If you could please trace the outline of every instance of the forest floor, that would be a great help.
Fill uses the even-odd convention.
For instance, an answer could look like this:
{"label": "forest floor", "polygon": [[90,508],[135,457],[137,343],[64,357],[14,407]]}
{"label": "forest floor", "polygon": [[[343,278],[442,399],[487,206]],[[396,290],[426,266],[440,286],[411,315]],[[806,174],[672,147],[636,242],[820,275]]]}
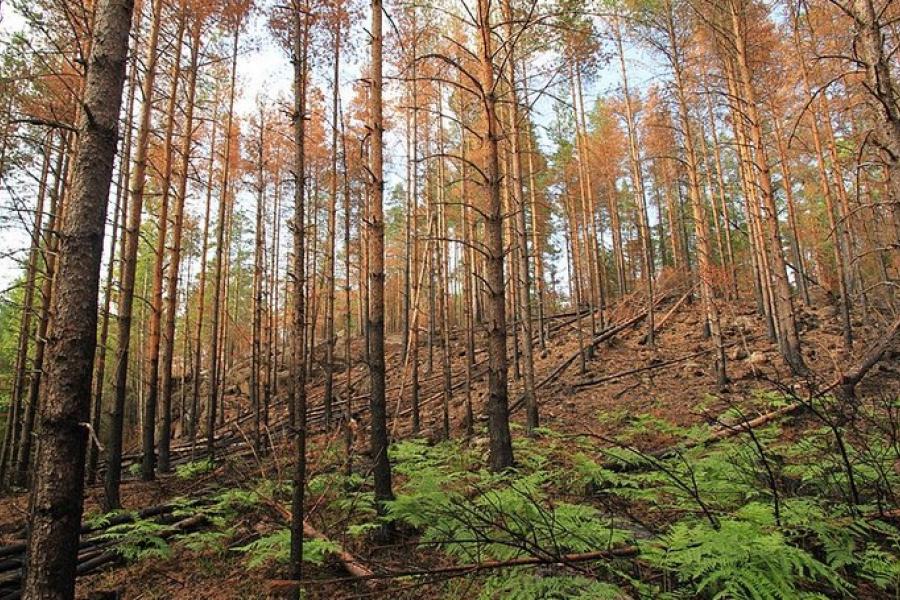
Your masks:
{"label": "forest floor", "polygon": [[[548,321],[553,330],[544,350],[535,345],[535,380],[544,383],[538,391],[542,431],[533,448],[523,445],[522,456],[587,453],[601,454],[624,429],[632,431],[628,443],[646,453],[673,446],[694,426],[719,427],[729,413],[748,420],[772,410],[772,397],[804,397],[812,386],[826,384],[859,359],[885,328],[884,319],[856,316],[854,352],[845,351],[835,310],[823,301],[813,307],[799,307],[798,321],[810,377],[795,379],[767,335],[750,299],[724,305],[723,330],[727,347],[729,385],[721,390],[715,385],[709,341],[704,335],[699,303],[682,302],[684,289],[673,284],[656,307],[657,334],[654,348],[645,343],[646,321],[641,320],[599,344],[582,373],[577,359],[563,371],[557,370],[579,352],[578,325],[590,335],[590,319],[555,318]],[[175,501],[186,516],[193,510],[184,499],[221,498],[242,489],[253,497],[231,502],[226,524],[201,530],[208,533],[161,545],[157,552],[142,552],[133,560],[120,560],[78,580],[78,598],[260,598],[279,595],[286,572],[276,546],[253,550],[253,544],[287,527],[284,488],[290,477],[290,447],[275,424],[286,417],[286,407],[275,401],[264,453],[223,451],[213,471],[197,462],[184,462],[176,472],[147,483],[130,478],[122,486],[123,505],[131,511]],[[308,523],[377,574],[440,568],[460,560],[422,543],[421,531],[403,524],[388,545],[352,532],[358,494],[341,494],[349,480],[337,478],[346,463],[342,427],[323,432],[320,420],[312,419],[315,432],[310,441],[310,490],[307,496]],[[339,560],[328,558],[304,570],[310,598],[415,598],[428,597],[465,598],[478,596],[475,574],[449,582],[441,578],[366,580],[348,575]],[[471,394],[476,416],[475,435],[465,440],[464,336],[452,336],[452,382],[457,385],[450,403],[452,437],[463,440],[458,447],[482,462],[488,449],[483,414],[486,380],[481,362],[474,372]],[[434,444],[440,436],[442,413],[441,347],[435,346],[431,371],[425,344],[421,348],[422,436]],[[388,339],[388,412],[400,416],[390,424],[394,440],[412,439],[407,399],[399,400],[401,386],[408,391],[401,359],[401,339],[397,336]],[[362,425],[354,442],[355,489],[365,489],[366,465],[365,365],[356,364],[350,373],[357,389],[353,410]],[[897,397],[900,384],[896,345],[858,388],[860,397]],[[21,541],[28,500],[24,493],[0,499],[0,546]],[[250,422],[235,420],[249,405],[241,391],[246,375],[246,365],[228,373],[227,416],[234,439],[249,438]],[[652,533],[664,518],[650,509],[596,501],[606,516],[620,510],[636,539]],[[644,306],[637,293],[605,314],[608,323],[623,323],[640,314]],[[322,372],[316,367],[309,388],[311,413],[319,414],[322,401]],[[590,489],[554,487],[549,500],[559,502],[591,496]],[[85,515],[98,515],[102,485],[87,489]],[[802,416],[784,424],[780,437],[789,440],[810,425]],[[524,409],[513,411],[514,439],[523,438]],[[510,376],[510,404],[520,397],[522,381]],[[347,372],[335,374],[335,393],[343,398]],[[353,353],[362,353],[362,340],[352,340]],[[412,478],[401,466],[398,478]],[[344,352],[341,339],[335,353]]]}

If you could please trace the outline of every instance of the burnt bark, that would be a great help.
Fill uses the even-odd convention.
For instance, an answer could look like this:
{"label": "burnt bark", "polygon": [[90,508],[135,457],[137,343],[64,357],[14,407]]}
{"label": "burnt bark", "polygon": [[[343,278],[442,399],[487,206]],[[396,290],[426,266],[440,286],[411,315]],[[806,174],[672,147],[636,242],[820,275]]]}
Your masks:
{"label": "burnt bark", "polygon": [[107,0],[99,3],[96,12],[91,53],[88,62],[81,115],[79,121],[79,146],[75,156],[68,211],[61,228],[56,292],[54,303],[55,326],[48,343],[45,403],[40,414],[40,438],[35,464],[33,489],[30,501],[27,569],[24,590],[24,598],[69,600],[74,597],[75,570],[82,513],[87,432],[85,424],[89,416],[93,360],[97,341],[97,302],[108,196],[117,144],[119,116],[133,6],[131,0]]}
{"label": "burnt bark", "polygon": [[489,466],[494,471],[501,471],[514,465],[509,422],[508,389],[508,365],[506,341],[507,331],[505,299],[504,254],[501,203],[501,183],[499,159],[499,142],[501,135],[497,111],[497,103],[493,59],[493,50],[490,4],[487,0],[478,0],[478,24],[481,98],[487,129],[485,139],[487,147],[484,171],[486,179],[487,199],[485,210],[485,248],[487,252],[485,274],[485,282],[488,289],[487,323],[489,363],[488,374],[489,396],[487,406],[490,443],[489,450]]}
{"label": "burnt bark", "polygon": [[383,81],[382,69],[383,65],[382,0],[371,0],[371,89],[370,102],[371,134],[370,153],[371,191],[367,224],[368,232],[369,257],[368,273],[370,302],[367,323],[369,342],[370,407],[371,420],[370,433],[370,450],[373,466],[375,500],[380,510],[384,511],[384,503],[393,499],[391,468],[388,456],[388,441],[385,377],[384,332],[384,224],[383,203],[384,189],[383,166],[383,136],[384,132],[382,95]]}

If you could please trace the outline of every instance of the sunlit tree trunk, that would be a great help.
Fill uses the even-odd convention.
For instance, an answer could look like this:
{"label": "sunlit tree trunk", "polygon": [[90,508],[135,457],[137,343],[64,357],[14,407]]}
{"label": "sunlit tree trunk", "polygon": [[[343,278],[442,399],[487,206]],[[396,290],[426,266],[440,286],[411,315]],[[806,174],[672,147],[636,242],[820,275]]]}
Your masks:
{"label": "sunlit tree trunk", "polygon": [[[537,191],[536,168],[534,141],[531,131],[526,131],[525,135],[528,176],[529,203],[531,222],[531,239],[534,262],[535,282],[536,286],[539,330],[539,342],[542,350],[546,350],[545,319],[545,290],[543,253],[538,224],[538,217],[539,207]],[[522,61],[523,77],[523,97],[525,106],[531,108],[528,90],[528,78],[525,72],[525,61]]]}
{"label": "sunlit tree trunk", "polygon": [[[172,415],[171,410],[173,379],[173,363],[177,314],[178,278],[181,261],[184,216],[193,137],[195,103],[198,74],[202,26],[202,21],[195,16],[191,24],[190,58],[185,111],[178,168],[175,173],[177,184],[173,226],[166,285],[166,319],[161,362],[161,390],[162,408],[161,429],[163,433],[159,441],[159,468],[162,473],[170,470],[170,436],[166,434],[171,428]],[[182,407],[181,414],[182,422],[189,422],[193,433],[196,416],[196,406],[192,404],[190,411],[190,420],[186,419],[187,407]],[[183,392],[186,385],[184,377],[189,357],[184,356],[181,387]],[[195,385],[199,377],[199,367],[192,373]],[[185,338],[189,338],[187,321],[184,328]],[[200,353],[199,340],[196,345],[198,361]],[[202,302],[199,309],[202,315]]]}
{"label": "sunlit tree trunk", "polygon": [[222,177],[222,186],[217,221],[215,261],[213,282],[214,288],[212,310],[210,355],[211,359],[209,372],[206,435],[206,453],[209,460],[215,460],[215,438],[216,416],[220,396],[219,381],[220,377],[219,372],[223,362],[219,352],[220,342],[224,348],[223,333],[220,329],[220,319],[224,327],[223,303],[228,299],[223,297],[227,291],[227,277],[223,276],[224,264],[228,258],[226,238],[226,232],[228,216],[230,174],[232,146],[231,138],[235,133],[233,129],[237,58],[240,27],[235,27],[233,36],[232,51],[231,79],[229,87],[229,101],[225,129],[225,142]]}
{"label": "sunlit tree trunk", "polygon": [[105,480],[105,496],[106,508],[110,510],[120,507],[119,487],[121,475],[124,415],[127,392],[135,282],[147,167],[149,141],[158,56],[157,52],[163,8],[163,0],[154,0],[152,4],[152,15],[147,44],[145,74],[142,86],[142,105],[137,132],[131,184],[129,212],[124,233],[124,246],[121,259],[120,291],[118,307],[118,322],[114,404],[111,417],[111,429],[107,447],[107,470]]}
{"label": "sunlit tree trunk", "polygon": [[683,135],[687,165],[689,191],[695,229],[697,249],[697,274],[703,307],[715,350],[714,368],[718,387],[724,387],[727,383],[725,350],[722,337],[719,311],[715,300],[712,282],[711,249],[709,239],[708,223],[703,205],[697,163],[698,159],[693,136],[693,125],[689,112],[689,104],[681,59],[683,53],[678,46],[670,0],[665,0],[667,28],[672,70],[675,77],[678,113]]}
{"label": "sunlit tree trunk", "polygon": [[[146,379],[147,389],[144,410],[144,419],[141,474],[143,480],[152,480],[155,476],[156,459],[155,446],[156,421],[159,390],[159,372],[163,303],[164,267],[166,243],[168,229],[173,153],[172,145],[174,136],[176,103],[181,73],[181,56],[186,17],[182,10],[179,19],[175,42],[175,52],[170,79],[170,86],[166,116],[167,122],[164,137],[163,157],[164,163],[161,184],[161,197],[159,207],[157,235],[150,306],[151,311],[147,347]],[[170,428],[160,430],[160,437],[168,438],[171,434]],[[163,419],[167,426],[171,423],[170,415]]]}
{"label": "sunlit tree trunk", "polygon": [[847,255],[843,247],[845,238],[840,232],[844,225],[838,222],[836,215],[837,208],[828,174],[819,119],[816,109],[817,105],[812,87],[810,74],[804,58],[797,15],[793,15],[793,36],[794,48],[800,56],[799,61],[805,95],[809,98],[812,106],[811,131],[821,189],[825,200],[825,207],[829,225],[837,274],[839,299],[845,345],[849,347],[852,343],[852,332],[850,312],[850,302],[846,259]]}
{"label": "sunlit tree trunk", "polygon": [[713,164],[715,173],[718,195],[723,221],[727,262],[729,266],[729,285],[732,299],[737,299],[739,295],[737,270],[732,235],[731,211],[726,196],[726,190],[723,165],[722,165],[721,150],[714,112],[712,107],[711,94],[705,93],[707,111],[708,115],[714,162]]}
{"label": "sunlit tree trunk", "polygon": [[648,329],[647,342],[651,347],[655,346],[654,293],[654,262],[652,248],[652,244],[643,175],[635,121],[633,112],[624,53],[619,16],[614,19],[615,34],[623,86],[627,134],[629,143],[629,154],[636,205],[638,209],[638,227],[642,242],[643,268],[647,294],[647,317]]}
{"label": "sunlit tree trunk", "polygon": [[468,204],[469,176],[469,170],[466,134],[465,128],[460,128],[461,180],[461,197],[463,201],[461,205],[463,248],[463,293],[465,328],[466,333],[465,350],[466,365],[465,378],[465,417],[466,435],[470,438],[474,433],[474,413],[472,405],[472,383],[475,358],[475,290],[474,279],[475,275],[474,244],[474,226],[472,222],[471,210]]}
{"label": "sunlit tree trunk", "polygon": [[438,254],[439,304],[442,341],[441,365],[442,369],[442,423],[444,440],[451,437],[449,412],[452,395],[452,385],[450,335],[449,280],[449,250],[447,216],[445,158],[443,114],[443,88],[438,84],[438,117],[437,121],[438,133],[438,166],[437,207],[438,213],[437,228],[439,240],[437,242]]}
{"label": "sunlit tree trunk", "polygon": [[567,265],[569,272],[568,280],[569,284],[569,297],[578,317],[575,324],[577,335],[579,351],[579,371],[582,375],[586,373],[587,345],[585,341],[586,336],[580,315],[582,303],[582,294],[579,244],[578,223],[574,201],[567,185],[564,195],[564,209],[567,214],[567,220],[569,224],[569,230],[566,235],[567,241],[566,247],[569,258]]}
{"label": "sunlit tree trunk", "polygon": [[507,113],[511,159],[511,177],[509,183],[511,190],[511,204],[516,216],[515,225],[517,243],[518,273],[517,285],[519,312],[519,318],[521,323],[524,385],[523,389],[526,414],[526,430],[530,435],[539,424],[538,401],[536,395],[533,344],[530,268],[528,242],[527,207],[523,192],[522,171],[521,127],[517,88],[517,59],[513,26],[513,15],[510,0],[503,0],[502,7],[504,16],[507,51],[506,63],[510,102]]}
{"label": "sunlit tree trunk", "polygon": [[777,116],[773,116],[773,127],[776,139],[788,213],[788,222],[791,233],[791,245],[794,263],[793,268],[797,274],[797,282],[804,302],[807,306],[811,306],[811,300],[809,294],[806,271],[804,265],[800,230],[797,223],[796,210],[793,189],[793,178],[782,128],[778,120]]}
{"label": "sunlit tree trunk", "polygon": [[767,158],[759,111],[747,56],[747,51],[744,36],[744,16],[740,14],[734,0],[729,0],[729,6],[735,51],[736,74],[742,108],[747,120],[752,144],[750,151],[761,188],[762,206],[765,213],[765,234],[773,267],[770,271],[773,283],[772,293],[778,330],[781,353],[796,375],[807,371],[801,352],[800,341],[796,325],[793,303],[782,245],[778,216]]}
{"label": "sunlit tree trunk", "polygon": [[354,360],[351,350],[352,327],[351,282],[351,193],[350,178],[347,162],[347,139],[343,111],[340,115],[342,154],[343,182],[343,204],[344,278],[344,346],[343,350],[345,366],[344,397],[344,438],[346,457],[345,471],[348,475],[352,473],[353,435],[351,424],[353,417],[353,401],[354,397],[353,380],[353,372]]}
{"label": "sunlit tree trunk", "polygon": [[[581,175],[579,179],[583,221],[584,248],[588,272],[586,277],[582,277],[583,283],[586,287],[592,334],[597,334],[597,320],[595,312],[599,307],[601,327],[604,320],[604,300],[602,296],[603,284],[599,262],[601,257],[598,251],[596,224],[596,207],[593,183],[589,161],[586,115],[584,104],[581,74],[581,65],[577,61],[572,68],[574,74],[572,84],[573,103],[575,107],[576,127],[576,141],[578,145],[578,164]],[[618,251],[624,268],[624,259],[621,254],[621,243]],[[588,346],[589,355],[593,354],[593,346]],[[624,284],[620,292],[624,294]]]}
{"label": "sunlit tree trunk", "polygon": [[[193,456],[196,437],[199,427],[199,415],[201,372],[203,352],[202,336],[206,310],[206,296],[208,263],[207,258],[208,254],[209,234],[214,173],[217,142],[219,97],[217,92],[213,99],[213,108],[212,123],[210,135],[210,151],[206,183],[205,205],[200,253],[200,262],[199,279],[197,287],[197,306],[198,312],[194,335],[194,345],[196,349],[193,359],[192,371],[194,375],[192,383],[191,416],[189,423],[189,436],[191,443]],[[212,385],[211,379],[207,378],[207,384]]]}

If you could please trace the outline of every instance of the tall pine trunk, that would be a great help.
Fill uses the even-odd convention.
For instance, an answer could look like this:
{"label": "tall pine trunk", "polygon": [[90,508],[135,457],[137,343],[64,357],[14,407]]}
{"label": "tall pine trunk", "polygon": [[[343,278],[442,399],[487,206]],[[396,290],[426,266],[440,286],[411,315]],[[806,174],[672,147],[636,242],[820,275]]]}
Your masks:
{"label": "tall pine trunk", "polygon": [[[179,162],[176,172],[177,185],[172,235],[172,244],[170,249],[166,287],[166,319],[160,368],[160,394],[162,403],[161,426],[162,435],[159,441],[159,471],[166,472],[170,471],[170,437],[167,433],[171,430],[172,415],[171,406],[173,389],[173,363],[177,314],[177,302],[181,261],[183,228],[188,176],[193,140],[194,115],[202,26],[202,22],[196,15],[191,25],[189,72]],[[185,355],[183,361],[181,387],[183,393],[186,384],[185,377],[189,356]],[[196,407],[192,405],[190,423],[194,422]],[[199,378],[199,370],[191,372],[195,381]],[[185,422],[186,407],[182,406],[181,417]],[[184,331],[187,340],[189,328],[186,321]],[[200,353],[199,343],[196,347],[198,357]]]}
{"label": "tall pine trunk", "polygon": [[369,234],[369,266],[368,273],[370,302],[367,327],[369,339],[370,411],[371,418],[370,435],[370,450],[373,466],[375,500],[380,512],[384,512],[384,504],[393,499],[390,463],[388,457],[388,439],[385,379],[384,330],[384,225],[383,202],[384,188],[383,165],[383,106],[382,102],[383,80],[382,71],[383,65],[382,0],[371,0],[371,94],[370,98],[371,138],[370,149],[371,193],[367,223]]}
{"label": "tall pine trunk", "polygon": [[120,292],[118,307],[115,395],[111,419],[110,437],[107,444],[107,470],[105,480],[105,503],[108,510],[120,508],[119,486],[121,479],[121,469],[124,426],[124,415],[128,384],[128,374],[137,259],[146,179],[147,160],[158,55],[157,51],[163,7],[163,0],[154,0],[152,7],[152,17],[146,54],[146,71],[142,85],[142,106],[137,135],[130,193],[129,212],[123,236],[123,248],[121,261]]}
{"label": "tall pine trunk", "polygon": [[89,417],[92,369],[97,339],[97,303],[107,203],[118,136],[118,126],[133,5],[129,0],[108,0],[98,3],[82,101],[85,109],[79,119],[79,146],[75,157],[68,213],[61,227],[56,295],[54,301],[55,328],[48,344],[45,402],[40,415],[40,434],[29,513],[28,544],[24,597],[52,600],[70,600],[74,597],[75,571],[83,505],[86,429],[83,425]]}
{"label": "tall pine trunk", "polygon": [[519,313],[519,319],[521,324],[524,377],[524,404],[526,412],[526,431],[530,436],[539,425],[538,400],[536,396],[532,322],[530,264],[528,242],[528,232],[527,205],[523,192],[523,177],[521,138],[521,119],[518,99],[516,66],[517,60],[513,24],[513,14],[510,0],[503,0],[502,6],[508,47],[506,64],[510,101],[508,120],[511,160],[511,178],[509,183],[512,191],[511,204],[515,214],[515,230],[517,241],[518,276],[517,285]]}
{"label": "tall pine trunk", "polygon": [[[294,6],[292,51],[294,104],[292,113],[294,155],[293,159],[294,201],[293,240],[294,244],[293,269],[291,287],[293,299],[291,326],[293,337],[291,367],[291,384],[288,390],[288,401],[292,420],[294,448],[294,462],[292,472],[290,563],[291,578],[298,581],[303,578],[303,528],[305,511],[304,506],[306,475],[306,435],[307,420],[306,377],[307,371],[305,303],[306,273],[305,257],[306,233],[305,187],[306,183],[305,162],[305,124],[307,95],[309,28],[309,1],[302,6]],[[296,594],[297,600],[302,596],[299,585]]]}
{"label": "tall pine trunk", "polygon": [[[164,137],[163,155],[164,165],[161,183],[162,188],[159,209],[152,289],[150,303],[151,310],[147,348],[146,380],[147,388],[144,410],[144,423],[142,441],[142,449],[141,478],[146,481],[154,479],[156,463],[155,442],[157,408],[159,392],[160,341],[163,315],[163,286],[165,253],[168,228],[173,156],[172,146],[174,133],[176,104],[181,70],[181,56],[186,19],[185,13],[181,10],[175,42],[175,53],[173,61],[166,117],[167,122]],[[164,420],[167,426],[159,432],[161,437],[170,438],[170,414]],[[162,411],[170,413],[170,406],[165,406]]]}
{"label": "tall pine trunk", "polygon": [[507,332],[505,298],[504,255],[499,154],[499,143],[501,135],[497,110],[497,101],[493,60],[494,50],[492,40],[493,31],[491,25],[490,4],[489,0],[478,0],[477,6],[480,70],[480,100],[483,106],[486,128],[485,136],[486,150],[484,173],[486,178],[487,198],[485,209],[485,248],[487,253],[485,275],[488,298],[488,320],[487,324],[488,342],[488,399],[487,406],[490,443],[489,466],[495,473],[513,466],[513,455],[509,422],[507,356],[506,338]]}
{"label": "tall pine trunk", "polygon": [[224,348],[224,332],[220,330],[220,321],[224,331],[223,304],[227,299],[222,297],[227,290],[227,277],[222,275],[228,258],[226,236],[231,159],[234,112],[237,55],[240,27],[236,26],[233,34],[231,74],[229,93],[228,115],[226,120],[225,149],[223,164],[222,185],[217,221],[214,275],[214,289],[211,328],[212,340],[210,346],[210,367],[209,371],[206,434],[206,453],[209,460],[215,460],[215,438],[216,416],[219,400],[219,372],[223,361],[220,355],[220,343]]}
{"label": "tall pine trunk", "polygon": [[666,0],[667,35],[670,50],[671,64],[675,78],[679,120],[683,132],[688,175],[690,199],[696,231],[697,243],[697,274],[703,306],[715,351],[714,368],[718,387],[723,387],[727,384],[726,359],[721,329],[719,312],[712,285],[711,245],[709,239],[709,227],[702,201],[697,163],[698,159],[694,141],[692,123],[689,111],[689,105],[681,60],[681,51],[678,46],[670,0]]}
{"label": "tall pine trunk", "polygon": [[[325,335],[326,341],[324,371],[324,412],[326,428],[330,427],[332,419],[335,335],[335,267],[336,221],[338,182],[339,105],[340,99],[341,31],[340,14],[336,14],[333,54],[332,121],[330,190],[328,214],[325,265],[326,304],[325,309]],[[340,5],[335,7],[336,13],[340,13]]]}

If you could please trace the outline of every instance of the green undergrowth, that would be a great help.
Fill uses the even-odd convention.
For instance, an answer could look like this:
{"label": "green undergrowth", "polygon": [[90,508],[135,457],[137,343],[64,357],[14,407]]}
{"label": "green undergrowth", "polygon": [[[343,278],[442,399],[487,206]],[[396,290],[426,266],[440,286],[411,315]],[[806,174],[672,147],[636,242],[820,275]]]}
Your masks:
{"label": "green undergrowth", "polygon": [[[473,565],[490,561],[538,560],[542,564],[485,569],[464,578],[401,577],[396,584],[430,585],[437,597],[497,599],[753,599],[900,598],[900,531],[886,515],[897,508],[900,454],[893,431],[896,402],[874,408],[859,407],[852,420],[827,418],[834,406],[823,400],[801,422],[784,420],[724,439],[713,439],[713,432],[724,423],[737,428],[747,417],[735,408],[709,419],[710,424],[684,428],[650,415],[599,414],[598,428],[613,434],[571,436],[540,428],[532,438],[517,430],[514,440],[515,467],[500,474],[487,470],[484,438],[433,443],[420,439],[400,440],[391,447],[395,497],[378,512],[364,461],[356,461],[362,473],[345,474],[339,451],[322,448],[317,473],[308,483],[307,495],[330,540],[306,540],[303,560],[319,565],[343,547],[365,554],[390,523],[406,558],[391,559],[404,571],[447,565]],[[289,486],[262,480],[248,487],[222,490],[198,503],[185,500],[172,514],[176,519],[202,511],[210,526],[164,539],[165,527],[142,520],[108,529],[104,534],[127,560],[168,556],[173,545],[209,556],[230,556],[249,569],[272,569],[289,562],[290,532],[273,518],[270,526],[249,536],[236,534],[247,515],[264,515],[273,502],[289,503]],[[755,397],[755,413],[783,405],[787,399],[771,394]],[[642,451],[650,440],[676,440],[663,455]],[[617,549],[619,556],[581,561],[572,556]]]}
{"label": "green undergrowth", "polygon": [[214,470],[215,464],[214,462],[208,458],[196,461],[192,461],[175,467],[175,473],[177,478],[183,480],[188,480],[209,472]]}
{"label": "green undergrowth", "polygon": [[[102,529],[94,538],[108,546],[127,562],[171,558],[176,549],[183,549],[203,557],[219,560],[229,555],[244,562],[247,568],[254,569],[266,565],[287,563],[290,555],[289,530],[273,520],[268,533],[253,534],[249,540],[238,532],[243,520],[255,524],[273,502],[285,502],[289,500],[290,489],[286,484],[269,480],[259,480],[251,486],[222,489],[204,498],[194,499],[179,497],[170,502],[172,509],[160,518],[141,518],[133,511],[116,511],[85,516],[85,524],[94,529]],[[303,560],[315,564],[321,564],[329,553],[339,550],[339,546],[326,540],[308,540],[304,545]],[[172,524],[197,516],[203,516],[201,527],[188,531],[176,530]],[[113,518],[130,515],[130,521],[110,526]],[[205,467],[194,472],[205,472],[210,469]]]}
{"label": "green undergrowth", "polygon": [[[486,470],[486,447],[454,440],[433,445],[423,440],[404,440],[393,445],[390,452],[395,475],[395,500],[387,503],[385,515],[378,517],[368,482],[358,475],[322,474],[309,483],[311,492],[329,497],[329,510],[347,517],[346,536],[364,536],[388,520],[404,531],[414,531],[421,549],[440,552],[460,564],[540,557],[547,565],[494,569],[481,575],[478,592],[481,598],[733,598],[737,599],[896,598],[900,592],[900,530],[882,515],[898,506],[893,492],[900,489],[898,446],[883,435],[884,427],[874,427],[882,412],[867,413],[867,428],[816,424],[816,420],[787,432],[787,422],[773,424],[718,441],[710,437],[721,423],[739,427],[747,416],[733,408],[711,419],[717,424],[682,428],[650,415],[600,415],[603,424],[616,423],[614,436],[564,436],[542,428],[534,438],[515,436],[516,468],[497,475]],[[565,556],[635,546],[638,556],[560,565]],[[662,459],[639,449],[649,439],[679,439]],[[775,394],[762,394],[755,399],[761,411],[783,406],[788,400]],[[471,597],[473,588],[444,583],[445,598]],[[830,404],[812,405],[813,412],[830,410]]]}

